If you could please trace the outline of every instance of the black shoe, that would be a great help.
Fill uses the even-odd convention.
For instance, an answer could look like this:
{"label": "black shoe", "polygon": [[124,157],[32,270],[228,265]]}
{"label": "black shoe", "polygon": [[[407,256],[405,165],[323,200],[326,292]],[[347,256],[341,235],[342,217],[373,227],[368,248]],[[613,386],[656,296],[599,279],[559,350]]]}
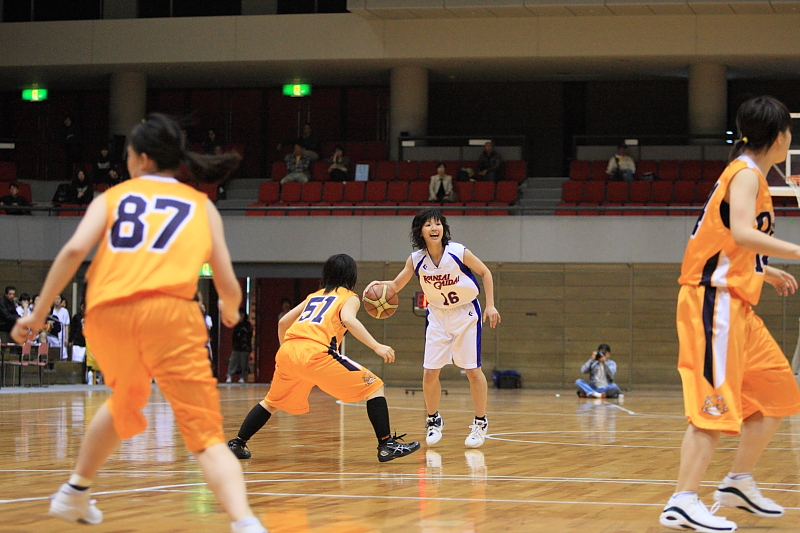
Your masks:
{"label": "black shoe", "polygon": [[419,442],[415,441],[405,444],[397,441],[401,440],[404,435],[398,436],[390,437],[378,446],[378,453],[377,455],[380,462],[385,462],[408,455],[417,451],[420,447]]}
{"label": "black shoe", "polygon": [[238,459],[251,459],[251,452],[247,448],[245,441],[237,437],[228,441],[228,447]]}

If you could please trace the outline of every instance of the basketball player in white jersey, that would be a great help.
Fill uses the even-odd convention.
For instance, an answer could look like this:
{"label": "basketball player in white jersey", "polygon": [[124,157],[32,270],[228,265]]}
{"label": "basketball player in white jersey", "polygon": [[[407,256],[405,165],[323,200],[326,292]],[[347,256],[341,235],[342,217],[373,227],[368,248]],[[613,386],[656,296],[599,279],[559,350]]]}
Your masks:
{"label": "basketball player in white jersey", "polygon": [[[487,382],[481,368],[481,325],[487,318],[492,329],[500,322],[500,316],[494,305],[494,292],[492,274],[483,262],[461,244],[450,241],[450,231],[445,217],[438,209],[428,209],[417,214],[412,223],[411,240],[415,249],[402,270],[393,281],[382,281],[398,293],[416,275],[428,301],[423,389],[428,415],[426,423],[426,441],[430,446],[441,440],[444,424],[438,410],[441,395],[440,370],[451,362],[465,370],[468,377],[476,414],[470,433],[464,442],[466,446],[476,448],[482,445],[488,430],[488,422],[486,418]],[[486,294],[486,309],[482,314],[478,298],[480,290],[475,274],[481,276]],[[374,281],[365,289],[365,293],[374,284],[380,282]]]}

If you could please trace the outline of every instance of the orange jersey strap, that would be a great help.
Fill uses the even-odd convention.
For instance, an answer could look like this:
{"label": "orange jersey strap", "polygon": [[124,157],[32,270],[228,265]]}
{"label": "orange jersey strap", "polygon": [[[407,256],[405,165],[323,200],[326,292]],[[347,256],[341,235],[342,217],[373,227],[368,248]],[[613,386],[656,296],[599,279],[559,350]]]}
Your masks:
{"label": "orange jersey strap", "polygon": [[211,234],[206,207],[207,197],[202,193],[172,178],[145,176],[129,180],[109,189],[104,195],[107,212],[106,228],[88,272],[87,310],[106,302],[122,300],[138,294],[158,293],[192,300],[196,292],[200,269],[211,256]]}

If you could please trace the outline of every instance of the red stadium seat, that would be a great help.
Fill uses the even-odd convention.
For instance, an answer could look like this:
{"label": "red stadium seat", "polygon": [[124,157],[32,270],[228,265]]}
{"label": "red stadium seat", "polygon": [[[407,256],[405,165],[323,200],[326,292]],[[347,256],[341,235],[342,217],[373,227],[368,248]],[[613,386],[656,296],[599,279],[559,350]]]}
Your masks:
{"label": "red stadium seat", "polygon": [[278,201],[280,194],[280,185],[278,181],[273,181],[271,182],[264,182],[260,184],[259,189],[258,201],[261,203],[270,204]]}
{"label": "red stadium seat", "polygon": [[213,183],[210,184],[202,183],[197,186],[199,191],[205,193],[208,198],[214,203],[217,199],[217,184]]}
{"label": "red stadium seat", "polygon": [[569,175],[570,179],[578,181],[583,181],[591,179],[591,165],[589,161],[584,161],[574,160],[570,162],[570,168]]}
{"label": "red stadium seat", "polygon": [[392,203],[399,203],[407,201],[408,197],[408,188],[409,184],[407,182],[399,181],[388,182],[387,196],[387,200]]}
{"label": "red stadium seat", "polygon": [[366,202],[377,203],[381,203],[386,201],[387,186],[386,182],[367,182],[365,197]]}
{"label": "red stadium seat", "polygon": [[466,182],[456,182],[453,184],[457,195],[460,202],[467,203],[472,202],[473,198],[473,190],[474,182],[464,181]]}
{"label": "red stadium seat", "polygon": [[690,205],[694,202],[695,192],[695,182],[691,181],[680,181],[675,183],[673,194],[673,205]]}
{"label": "red stadium seat", "polygon": [[715,182],[720,176],[724,170],[726,166],[726,161],[704,161],[703,165],[702,174],[702,180],[704,181]]}
{"label": "red stadium seat", "polygon": [[703,165],[702,161],[693,160],[682,161],[681,168],[681,179],[685,181],[700,181],[702,174],[702,169]]}
{"label": "red stadium seat", "polygon": [[272,170],[271,177],[274,181],[278,182],[286,176],[287,172],[287,167],[285,161],[275,161],[272,165]]}
{"label": "red stadium seat", "polygon": [[335,204],[343,201],[345,184],[342,182],[326,182],[324,185],[322,200],[327,203]]}
{"label": "red stadium seat", "polygon": [[366,148],[366,143],[357,141],[355,142],[347,142],[345,145],[345,154],[349,157],[351,161],[354,161],[366,159],[376,159],[378,158],[373,158],[367,155]]}
{"label": "red stadium seat", "polygon": [[365,158],[372,160],[383,160],[387,159],[387,143],[380,141],[373,141],[365,143]]}
{"label": "red stadium seat", "polygon": [[409,184],[409,201],[414,205],[419,205],[422,203],[427,201],[429,193],[429,183],[424,181],[419,180]]}
{"label": "red stadium seat", "polygon": [[496,193],[496,201],[510,204],[517,201],[518,193],[518,182],[512,181],[501,181],[497,182]]}
{"label": "red stadium seat", "polygon": [[649,202],[651,198],[651,190],[652,182],[648,181],[636,181],[630,184],[629,193],[629,199],[631,202],[644,203]]}
{"label": "red stadium seat", "polygon": [[323,161],[318,161],[312,164],[312,168],[311,177],[312,181],[326,181],[329,179],[329,175],[328,170],[329,164]]}
{"label": "red stadium seat", "polygon": [[608,161],[602,160],[596,160],[591,162],[591,179],[597,181],[604,181],[608,180],[610,176],[608,175],[606,171],[608,167]]}
{"label": "red stadium seat", "polygon": [[344,201],[352,204],[364,201],[366,185],[369,182],[348,182],[345,184],[344,195]]}
{"label": "red stadium seat", "polygon": [[396,179],[397,175],[397,162],[393,161],[377,161],[376,168],[376,180],[383,181],[390,181]]}
{"label": "red stadium seat", "polygon": [[414,181],[418,179],[419,175],[419,165],[418,161],[400,161],[398,167],[398,179],[405,181]]}
{"label": "red stadium seat", "polygon": [[652,193],[650,203],[661,205],[668,205],[672,200],[673,186],[672,182],[657,181],[652,183]]}
{"label": "red stadium seat", "polygon": [[716,182],[702,181],[696,184],[695,195],[694,201],[697,204],[703,205],[709,197],[710,193],[714,186]]}
{"label": "red stadium seat", "polygon": [[675,181],[679,179],[680,175],[680,161],[672,160],[659,161],[658,169],[659,167],[658,179],[664,181]]}
{"label": "red stadium seat", "polygon": [[606,190],[606,196],[609,203],[622,204],[628,201],[629,195],[629,183],[616,181],[614,182],[608,182]]}
{"label": "red stadium seat", "polygon": [[495,200],[495,192],[496,186],[495,182],[474,182],[472,201],[477,202],[491,202]]}
{"label": "red stadium seat", "polygon": [[515,160],[505,161],[504,176],[504,180],[517,181],[517,182],[525,180],[527,177],[527,165],[525,161]]}
{"label": "red stadium seat", "polygon": [[561,197],[563,202],[570,204],[576,204],[582,201],[583,197],[583,185],[580,181],[567,180],[562,183],[562,193]]}
{"label": "red stadium seat", "polygon": [[599,204],[605,200],[605,183],[598,181],[591,181],[583,184],[583,198],[582,203],[591,204]]}
{"label": "red stadium seat", "polygon": [[305,203],[314,204],[322,201],[322,194],[323,184],[320,182],[309,182],[302,185],[300,201]]}
{"label": "red stadium seat", "polygon": [[[420,161],[419,164],[419,180],[429,180],[430,177],[437,173],[437,161]],[[457,170],[454,166],[452,169],[446,166],[445,165],[446,174],[450,174],[455,180],[457,174]]]}
{"label": "red stadium seat", "polygon": [[636,163],[636,175],[639,179],[644,174],[648,173],[657,174],[657,162],[650,160],[643,160]]}
{"label": "red stadium seat", "polygon": [[302,184],[298,182],[289,182],[281,185],[281,203],[296,203],[300,201],[302,188]]}

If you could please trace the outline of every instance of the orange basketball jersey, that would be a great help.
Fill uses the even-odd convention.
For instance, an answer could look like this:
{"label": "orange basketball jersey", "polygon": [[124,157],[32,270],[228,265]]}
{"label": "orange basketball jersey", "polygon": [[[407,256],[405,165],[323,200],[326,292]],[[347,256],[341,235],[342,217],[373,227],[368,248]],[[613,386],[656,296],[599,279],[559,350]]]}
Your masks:
{"label": "orange basketball jersey", "polygon": [[155,293],[190,299],[195,296],[201,266],[209,260],[212,246],[210,229],[206,207],[207,197],[202,193],[172,178],[145,176],[129,180],[109,189],[104,196],[107,212],[106,228],[88,272],[87,310],[107,302],[122,300],[138,294]]}
{"label": "orange basketball jersey", "polygon": [[304,302],[304,307],[300,316],[287,330],[284,341],[295,339],[304,339],[314,341],[328,347],[332,338],[336,337],[338,346],[340,346],[342,338],[347,329],[341,322],[340,315],[341,308],[348,299],[357,295],[344,287],[340,287],[334,291],[324,295],[324,290],[320,290],[309,295]]}
{"label": "orange basketball jersey", "polygon": [[684,285],[726,287],[736,296],[754,305],[758,304],[764,279],[764,271],[768,258],[734,244],[730,229],[730,214],[729,205],[724,199],[730,183],[737,172],[748,167],[755,171],[759,179],[759,184],[753,221],[754,227],[771,236],[774,232],[774,217],[772,201],[767,181],[753,161],[747,155],[730,162],[716,183],[697,221],[685,251],[679,283]]}

